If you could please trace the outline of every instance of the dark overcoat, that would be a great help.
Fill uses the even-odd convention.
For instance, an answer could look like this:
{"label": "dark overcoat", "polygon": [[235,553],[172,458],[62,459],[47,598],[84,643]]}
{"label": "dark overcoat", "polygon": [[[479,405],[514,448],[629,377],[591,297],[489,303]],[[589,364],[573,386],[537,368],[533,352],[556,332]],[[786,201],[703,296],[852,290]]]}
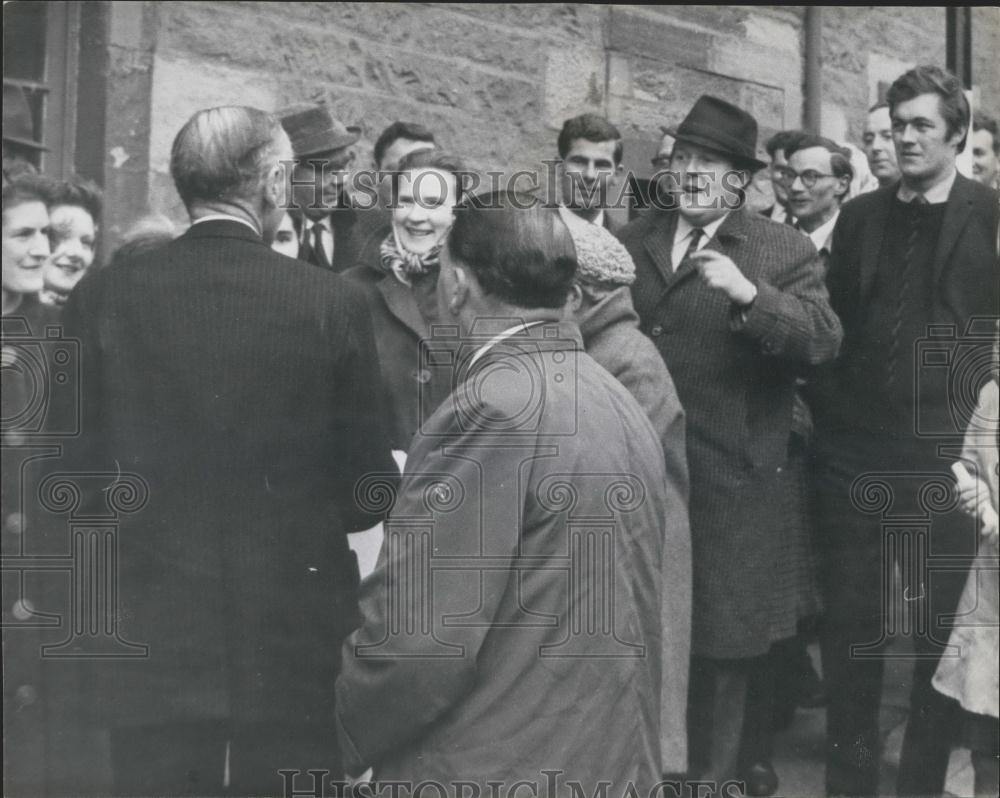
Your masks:
{"label": "dark overcoat", "polygon": [[326,728],[333,711],[332,685],[338,671],[340,641],[357,625],[357,565],[345,533],[370,527],[381,519],[355,502],[354,485],[365,473],[394,469],[383,423],[371,326],[361,293],[338,275],[295,262],[270,250],[248,226],[224,220],[194,224],[184,235],[142,259],[95,273],[77,287],[64,314],[66,333],[81,339],[83,366],[83,443],[74,457],[83,469],[137,474],[148,489],[148,501],[121,524],[118,543],[118,632],[125,641],[150,646],[145,660],[96,663],[94,697],[105,725],[211,720]]}
{"label": "dark overcoat", "polygon": [[449,394],[452,387],[449,373],[434,368],[428,363],[423,345],[431,337],[431,327],[437,316],[435,292],[437,273],[414,278],[414,286],[408,286],[378,267],[377,261],[356,265],[344,273],[344,277],[362,287],[368,303],[381,370],[381,385],[386,394],[392,448],[406,452],[421,425]]}
{"label": "dark overcoat", "polygon": [[618,795],[630,780],[644,795],[660,777],[658,698],[664,649],[686,644],[670,638],[660,619],[667,608],[664,581],[688,579],[665,544],[666,480],[661,447],[646,415],[622,385],[584,353],[576,325],[547,323],[493,348],[467,372],[458,389],[432,416],[411,450],[399,495],[386,526],[386,541],[377,569],[363,584],[363,626],[344,645],[344,669],[337,682],[338,718],[346,763],[356,772],[374,763],[377,778],[475,782],[529,780],[545,789],[543,770],[558,771],[557,795],[566,792],[566,780],[577,779],[588,796],[602,779]]}
{"label": "dark overcoat", "polygon": [[749,657],[765,653],[780,635],[773,630],[794,626],[794,619],[775,618],[775,612],[795,615],[795,607],[775,606],[773,571],[779,562],[785,503],[777,498],[789,488],[782,475],[787,462],[796,376],[836,356],[843,331],[831,309],[818,256],[809,239],[744,208],[730,213],[705,247],[728,255],[759,291],[751,309],[743,316],[721,292],[707,288],[690,262],[674,272],[671,255],[677,212],[661,210],[641,217],[626,227],[620,237],[635,261],[637,278],[631,290],[643,332],[650,336],[668,366],[687,416],[687,445],[691,484],[691,521],[693,552],[693,654],[719,658]]}

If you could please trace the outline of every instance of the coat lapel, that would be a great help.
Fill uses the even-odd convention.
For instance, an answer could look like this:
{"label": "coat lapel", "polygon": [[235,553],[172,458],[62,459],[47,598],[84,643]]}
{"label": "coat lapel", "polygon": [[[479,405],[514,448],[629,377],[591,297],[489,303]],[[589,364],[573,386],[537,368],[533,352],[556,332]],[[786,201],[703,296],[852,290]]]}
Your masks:
{"label": "coat lapel", "polygon": [[650,229],[643,242],[646,250],[666,285],[669,286],[675,279],[674,271],[672,265],[672,249],[674,232],[676,228],[676,213],[658,214],[651,219]]}
{"label": "coat lapel", "polygon": [[935,283],[939,280],[946,263],[971,215],[973,200],[967,179],[957,175],[947,202],[943,221],[933,262],[933,271]]}
{"label": "coat lapel", "polygon": [[392,274],[387,274],[377,284],[389,310],[421,339],[426,338],[428,334],[424,321],[412,292],[408,286],[404,285]]}
{"label": "coat lapel", "polygon": [[890,209],[898,183],[886,189],[880,189],[884,192],[879,202],[875,203],[864,227],[860,251],[861,259],[859,285],[859,292],[862,299],[868,296],[875,277]]}

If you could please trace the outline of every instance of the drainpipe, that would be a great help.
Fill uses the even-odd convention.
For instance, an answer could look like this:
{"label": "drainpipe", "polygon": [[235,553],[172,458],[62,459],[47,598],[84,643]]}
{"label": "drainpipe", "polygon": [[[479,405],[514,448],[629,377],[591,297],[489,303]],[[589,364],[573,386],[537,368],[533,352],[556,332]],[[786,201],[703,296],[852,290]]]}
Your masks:
{"label": "drainpipe", "polygon": [[803,125],[806,130],[817,134],[821,133],[822,99],[822,76],[821,72],[822,52],[822,12],[820,7],[807,6],[805,10],[805,65],[804,98],[805,103]]}

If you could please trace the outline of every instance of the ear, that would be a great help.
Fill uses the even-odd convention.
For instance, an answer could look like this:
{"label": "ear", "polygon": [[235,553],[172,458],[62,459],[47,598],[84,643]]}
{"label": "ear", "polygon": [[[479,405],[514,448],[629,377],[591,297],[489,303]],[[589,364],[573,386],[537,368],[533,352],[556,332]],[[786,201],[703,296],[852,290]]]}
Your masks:
{"label": "ear", "polygon": [[274,165],[269,173],[265,189],[265,195],[268,202],[273,208],[282,207],[286,204],[285,187],[288,184],[285,180],[285,167],[280,161]]}
{"label": "ear", "polygon": [[576,314],[582,306],[583,302],[583,292],[581,287],[578,283],[574,281],[567,296],[566,308],[570,314]]}
{"label": "ear", "polygon": [[948,142],[954,144],[958,153],[962,153],[962,148],[959,147],[959,143],[968,135],[968,127],[959,127]]}

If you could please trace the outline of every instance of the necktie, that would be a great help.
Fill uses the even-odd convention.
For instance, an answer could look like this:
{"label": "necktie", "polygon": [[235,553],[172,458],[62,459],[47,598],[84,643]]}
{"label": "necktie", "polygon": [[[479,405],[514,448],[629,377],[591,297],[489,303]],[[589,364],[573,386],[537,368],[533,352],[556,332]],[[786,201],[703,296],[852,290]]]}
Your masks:
{"label": "necktie", "polygon": [[915,299],[911,295],[917,250],[922,218],[922,207],[928,204],[926,198],[918,193],[909,204],[907,222],[908,226],[903,265],[899,283],[897,301],[895,305],[891,334],[889,358],[886,381],[889,389],[894,388],[901,370],[906,366],[898,361],[903,354],[901,336],[907,309]]}
{"label": "necktie", "polygon": [[332,266],[323,245],[323,237],[322,239],[323,226],[317,222],[313,224],[311,231],[312,235],[312,241],[311,241],[315,264],[324,268],[330,269]]}
{"label": "necktie", "polygon": [[695,253],[698,249],[699,244],[704,234],[704,230],[701,228],[694,228],[690,234],[690,242],[682,258],[678,264],[675,270],[679,269],[687,262],[691,255]]}

